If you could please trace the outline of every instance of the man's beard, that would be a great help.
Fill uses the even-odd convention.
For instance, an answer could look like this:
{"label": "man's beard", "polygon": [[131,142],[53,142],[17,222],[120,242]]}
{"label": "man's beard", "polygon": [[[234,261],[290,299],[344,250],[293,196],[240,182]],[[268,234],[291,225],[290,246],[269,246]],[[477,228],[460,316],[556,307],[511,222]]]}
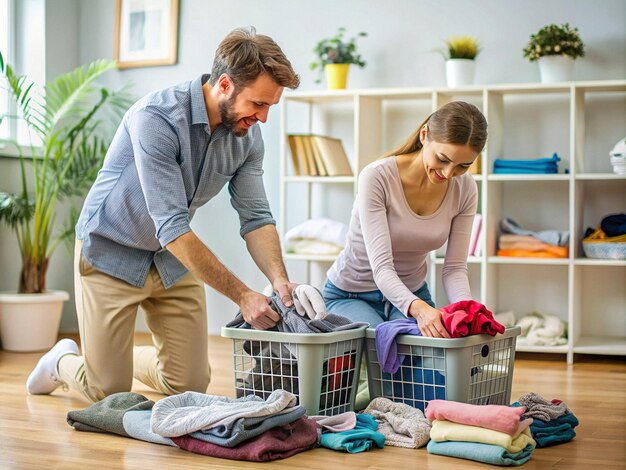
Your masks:
{"label": "man's beard", "polygon": [[219,111],[220,115],[221,123],[229,132],[231,132],[238,137],[242,137],[247,135],[248,129],[236,127],[238,120],[232,111],[232,108],[235,102],[237,94],[233,94],[231,97],[226,100],[219,103]]}

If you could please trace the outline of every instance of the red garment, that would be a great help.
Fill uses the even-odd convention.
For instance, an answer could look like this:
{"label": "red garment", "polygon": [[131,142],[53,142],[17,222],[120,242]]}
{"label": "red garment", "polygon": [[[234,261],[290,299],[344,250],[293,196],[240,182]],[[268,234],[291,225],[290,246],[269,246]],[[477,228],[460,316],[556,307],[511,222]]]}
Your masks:
{"label": "red garment", "polygon": [[562,400],[558,399],[552,399],[551,402],[552,404],[557,405],[561,404],[562,402]]}
{"label": "red garment", "polygon": [[355,359],[354,354],[348,354],[346,355],[329,359],[329,383],[328,387],[329,391],[333,391],[342,388],[342,382],[344,383],[343,387],[347,387],[350,382],[351,384],[351,379],[354,374],[355,364]]}
{"label": "red garment", "polygon": [[493,314],[481,303],[471,300],[464,300],[449,305],[441,309],[443,313],[442,320],[446,329],[450,334],[454,338],[464,337],[469,335],[482,334],[487,334],[494,336],[498,333],[504,333],[505,327],[499,323],[493,318]]}
{"label": "red garment", "polygon": [[214,457],[236,460],[260,462],[286,458],[306,450],[316,447],[318,442],[318,430],[319,426],[315,421],[302,417],[294,422],[273,428],[251,439],[231,448],[224,447],[194,438],[188,435],[172,438],[175,444],[184,449],[196,453]]}

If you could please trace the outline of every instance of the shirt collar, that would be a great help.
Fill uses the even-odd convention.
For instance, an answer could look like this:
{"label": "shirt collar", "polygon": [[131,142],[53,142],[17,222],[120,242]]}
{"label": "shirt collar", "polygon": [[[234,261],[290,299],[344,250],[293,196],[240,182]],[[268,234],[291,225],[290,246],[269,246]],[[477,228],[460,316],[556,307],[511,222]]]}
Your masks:
{"label": "shirt collar", "polygon": [[191,111],[192,125],[197,124],[203,124],[208,125],[209,121],[205,102],[202,87],[209,79],[210,75],[208,74],[204,74],[192,81],[190,86],[191,104]]}

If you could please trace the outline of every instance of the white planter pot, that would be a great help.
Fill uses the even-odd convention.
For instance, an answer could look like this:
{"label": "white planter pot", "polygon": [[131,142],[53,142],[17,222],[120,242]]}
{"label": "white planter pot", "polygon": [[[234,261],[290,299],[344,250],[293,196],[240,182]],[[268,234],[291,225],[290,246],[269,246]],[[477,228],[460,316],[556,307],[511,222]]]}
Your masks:
{"label": "white planter pot", "polygon": [[18,352],[30,352],[47,350],[54,345],[57,339],[63,304],[69,297],[68,292],[51,290],[41,294],[34,294],[0,293],[0,338],[3,350]]}
{"label": "white planter pot", "polygon": [[446,74],[448,87],[454,88],[473,84],[474,80],[475,61],[467,59],[450,59],[446,61]]}
{"label": "white planter pot", "polygon": [[544,83],[554,83],[572,81],[573,75],[574,59],[567,56],[557,55],[539,57],[538,61],[540,70],[541,82]]}

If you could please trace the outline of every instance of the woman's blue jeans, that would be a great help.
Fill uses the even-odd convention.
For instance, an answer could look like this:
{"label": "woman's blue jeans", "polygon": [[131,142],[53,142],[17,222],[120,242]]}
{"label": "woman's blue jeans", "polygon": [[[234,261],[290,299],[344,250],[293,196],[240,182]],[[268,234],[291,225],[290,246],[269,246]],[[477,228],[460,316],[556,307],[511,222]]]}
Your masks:
{"label": "woman's blue jeans", "polygon": [[[357,293],[345,291],[335,286],[331,281],[327,279],[323,289],[323,296],[326,306],[328,312],[344,316],[356,322],[368,322],[372,328],[383,322],[393,320],[406,318],[405,315],[394,306],[384,297],[381,291],[377,290]],[[414,292],[416,296],[434,308],[435,307],[426,282],[422,287]]]}

